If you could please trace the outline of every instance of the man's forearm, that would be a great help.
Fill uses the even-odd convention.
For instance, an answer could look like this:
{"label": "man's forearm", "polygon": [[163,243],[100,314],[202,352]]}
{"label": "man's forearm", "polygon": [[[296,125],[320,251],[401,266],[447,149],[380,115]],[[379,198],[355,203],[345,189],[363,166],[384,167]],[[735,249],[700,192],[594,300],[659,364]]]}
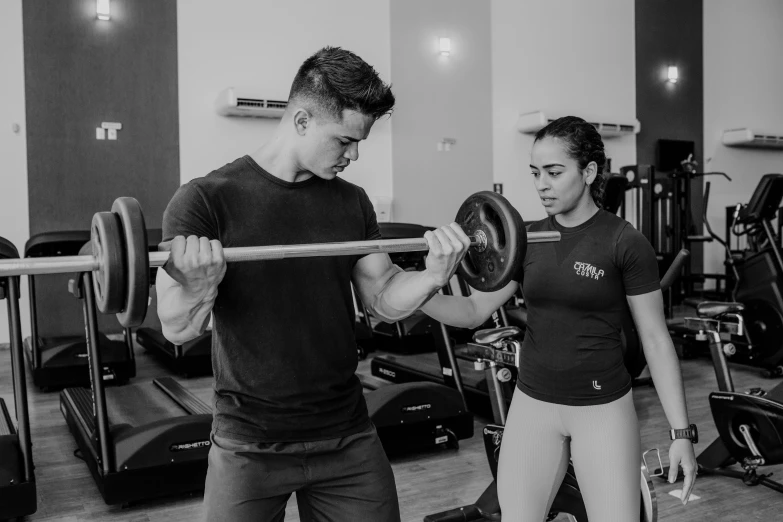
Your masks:
{"label": "man's forearm", "polygon": [[389,322],[394,322],[406,318],[425,304],[441,288],[427,275],[426,271],[418,272],[407,272],[400,270],[391,277],[377,295],[372,305],[372,310],[382,319]]}
{"label": "man's forearm", "polygon": [[210,316],[217,294],[217,288],[203,296],[195,296],[187,293],[178,285],[174,285],[158,295],[158,312],[164,336],[173,344],[180,345],[197,337],[203,333],[209,322]]}
{"label": "man's forearm", "polygon": [[422,311],[431,317],[442,323],[452,326],[473,329],[479,326],[483,321],[477,312],[472,300],[468,297],[461,297],[440,295],[436,295],[422,306]]}

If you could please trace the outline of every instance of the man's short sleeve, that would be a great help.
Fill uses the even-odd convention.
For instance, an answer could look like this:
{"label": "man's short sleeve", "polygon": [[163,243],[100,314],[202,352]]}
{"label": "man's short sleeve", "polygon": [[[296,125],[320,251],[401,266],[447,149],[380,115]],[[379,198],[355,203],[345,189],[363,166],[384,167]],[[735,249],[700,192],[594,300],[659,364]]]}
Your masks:
{"label": "man's short sleeve", "polygon": [[180,187],[169,203],[163,215],[163,241],[169,241],[180,235],[187,237],[191,235],[213,239],[220,239],[214,216],[202,191],[198,186],[191,182]]}
{"label": "man's short sleeve", "polygon": [[631,296],[646,294],[660,289],[660,283],[656,253],[649,242],[642,233],[627,224],[619,234],[616,249],[617,260],[623,276],[623,281],[626,295]]}
{"label": "man's short sleeve", "polygon": [[366,193],[361,187],[357,187],[359,191],[360,205],[362,209],[365,225],[365,240],[369,241],[382,239],[382,237],[374,209],[372,203]]}

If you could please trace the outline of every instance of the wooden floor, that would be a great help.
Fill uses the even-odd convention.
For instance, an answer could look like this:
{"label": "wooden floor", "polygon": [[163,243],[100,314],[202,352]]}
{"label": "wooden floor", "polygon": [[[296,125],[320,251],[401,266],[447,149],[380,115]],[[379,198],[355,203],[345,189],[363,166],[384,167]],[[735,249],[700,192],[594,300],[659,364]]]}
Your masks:
{"label": "wooden floor", "polygon": [[[51,521],[111,520],[116,521],[198,521],[201,498],[197,496],[144,503],[127,508],[105,505],[84,462],[74,456],[75,444],[60,413],[57,393],[43,393],[31,387],[28,372],[28,385],[38,493],[38,512],[28,520]],[[392,462],[396,478],[403,521],[421,521],[424,515],[471,502],[480,494],[491,478],[480,435],[483,420],[477,419],[474,438],[463,442],[459,451],[441,450],[406,457]],[[656,481],[660,521],[783,521],[783,495],[762,487],[746,487],[739,480],[720,477],[699,477],[693,493],[701,498],[691,501],[686,508],[669,493],[680,485]],[[716,387],[714,374],[708,359],[697,359],[682,362],[691,419],[700,426],[702,442],[697,445],[697,453],[718,435],[709,412],[708,393]],[[653,387],[634,389],[634,398],[642,428],[643,448],[660,447],[665,464],[668,445],[667,424]],[[759,386],[769,389],[779,381],[763,379],[756,369],[732,365],[734,381],[738,390]],[[167,370],[137,346],[138,382],[169,374]],[[12,410],[13,402],[8,349],[0,349],[0,394]],[[184,385],[205,401],[210,402],[211,377],[182,381]],[[285,521],[298,521],[295,501],[292,497]],[[783,481],[783,466],[767,468]],[[369,374],[369,361],[361,361],[359,372]],[[567,520],[563,515],[556,520]]]}

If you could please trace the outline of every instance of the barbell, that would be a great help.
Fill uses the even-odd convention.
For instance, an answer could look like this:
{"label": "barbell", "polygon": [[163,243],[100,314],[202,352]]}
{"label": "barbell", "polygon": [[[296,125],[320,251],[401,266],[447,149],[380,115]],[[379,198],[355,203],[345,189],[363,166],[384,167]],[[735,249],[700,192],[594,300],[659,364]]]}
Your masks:
{"label": "barbell", "polygon": [[[115,200],[110,212],[97,212],[92,219],[90,241],[77,256],[46,257],[0,260],[0,277],[25,275],[92,272],[98,309],[105,314],[115,313],[122,326],[130,328],[139,326],[145,318],[149,297],[150,267],[163,267],[169,259],[170,251],[149,251],[146,226],[141,206],[134,198],[122,197]],[[470,238],[471,246],[458,269],[468,284],[479,291],[490,292],[503,288],[520,273],[528,243],[554,242],[560,239],[560,232],[526,232],[523,220],[514,207],[502,196],[493,192],[483,191],[472,195],[461,205],[455,220]],[[226,263],[294,258],[425,251],[429,249],[427,239],[422,238],[223,248]]]}

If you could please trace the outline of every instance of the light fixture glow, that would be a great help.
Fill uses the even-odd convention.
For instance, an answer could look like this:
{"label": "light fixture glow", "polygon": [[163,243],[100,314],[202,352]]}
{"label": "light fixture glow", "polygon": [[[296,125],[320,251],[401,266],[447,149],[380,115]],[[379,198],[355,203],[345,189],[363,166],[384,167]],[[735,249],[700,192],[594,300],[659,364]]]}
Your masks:
{"label": "light fixture glow", "polygon": [[97,0],[96,10],[97,12],[97,18],[100,20],[110,20],[110,0]]}
{"label": "light fixture glow", "polygon": [[451,48],[450,43],[450,38],[442,37],[439,40],[439,48],[441,56],[449,56]]}
{"label": "light fixture glow", "polygon": [[668,67],[668,71],[667,78],[669,82],[673,83],[677,83],[677,82],[679,78],[678,71],[678,67],[673,65]]}

